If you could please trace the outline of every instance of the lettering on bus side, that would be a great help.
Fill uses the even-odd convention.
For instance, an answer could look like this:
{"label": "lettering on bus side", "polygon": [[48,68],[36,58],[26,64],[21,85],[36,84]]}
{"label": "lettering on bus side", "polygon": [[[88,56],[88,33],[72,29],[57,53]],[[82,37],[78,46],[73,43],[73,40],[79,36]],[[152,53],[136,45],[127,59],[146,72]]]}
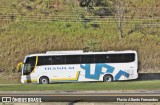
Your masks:
{"label": "lettering on bus side", "polygon": [[[112,66],[106,64],[100,63],[95,65],[95,70],[94,74],[90,74],[91,68],[90,70],[91,66],[90,68],[91,65],[90,64],[80,65],[81,68],[85,70],[85,78],[94,79],[99,80],[100,75],[103,74],[108,74],[106,73],[112,74],[114,72],[115,68]],[[115,80],[119,80],[122,75],[128,78],[130,74],[122,70],[120,70],[115,76]],[[106,72],[102,72],[102,68],[106,68]]]}
{"label": "lettering on bus side", "polygon": [[45,70],[73,70],[75,68],[73,67],[44,67]]}

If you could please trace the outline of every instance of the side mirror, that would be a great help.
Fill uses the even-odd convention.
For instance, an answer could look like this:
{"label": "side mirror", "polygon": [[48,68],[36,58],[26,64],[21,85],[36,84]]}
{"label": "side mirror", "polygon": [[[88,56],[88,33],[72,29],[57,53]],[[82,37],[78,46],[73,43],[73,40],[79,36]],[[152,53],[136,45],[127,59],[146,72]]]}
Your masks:
{"label": "side mirror", "polygon": [[23,62],[19,62],[16,67],[16,70],[19,71],[21,70],[24,63]]}

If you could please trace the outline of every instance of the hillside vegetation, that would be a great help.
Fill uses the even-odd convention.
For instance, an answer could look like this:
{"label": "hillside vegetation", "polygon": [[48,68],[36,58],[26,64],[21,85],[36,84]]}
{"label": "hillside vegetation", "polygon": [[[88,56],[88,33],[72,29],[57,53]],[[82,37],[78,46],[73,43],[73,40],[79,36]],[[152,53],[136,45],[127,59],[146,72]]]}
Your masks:
{"label": "hillside vegetation", "polygon": [[139,72],[160,72],[160,6],[160,0],[124,0],[123,7],[124,12],[123,25],[123,37],[121,40],[119,37],[119,14],[117,13],[118,3],[114,0],[101,0],[105,3],[97,4],[86,4],[87,6],[79,4],[84,0],[18,0],[1,0],[0,7],[0,68],[0,72],[11,72],[15,71],[15,67],[19,61],[23,61],[25,55],[36,53],[44,53],[51,50],[76,50],[81,49],[89,51],[93,51],[128,50],[137,50],[139,57]]}

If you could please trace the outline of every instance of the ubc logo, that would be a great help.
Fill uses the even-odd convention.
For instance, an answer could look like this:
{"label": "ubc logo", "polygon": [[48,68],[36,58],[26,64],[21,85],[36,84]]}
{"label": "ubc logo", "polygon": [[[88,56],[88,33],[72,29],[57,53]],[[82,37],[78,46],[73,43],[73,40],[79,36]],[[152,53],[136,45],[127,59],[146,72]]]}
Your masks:
{"label": "ubc logo", "polygon": [[[99,80],[100,74],[111,73],[113,73],[115,68],[109,65],[101,63],[95,65],[95,70],[94,74],[90,74],[91,69],[90,68],[90,64],[80,65],[81,68],[85,70],[85,78],[94,79]],[[120,80],[119,79],[122,75],[126,77],[130,77],[128,76],[130,75],[122,70],[121,70],[115,75],[114,79],[116,80]],[[106,72],[102,72],[102,68],[107,68]]]}

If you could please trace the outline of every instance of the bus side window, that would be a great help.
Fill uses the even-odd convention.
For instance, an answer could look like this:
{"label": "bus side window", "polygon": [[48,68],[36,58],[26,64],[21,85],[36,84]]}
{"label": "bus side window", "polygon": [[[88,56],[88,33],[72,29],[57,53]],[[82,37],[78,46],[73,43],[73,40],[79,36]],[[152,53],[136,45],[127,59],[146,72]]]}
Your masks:
{"label": "bus side window", "polygon": [[38,66],[45,65],[51,65],[52,60],[51,57],[52,56],[39,56],[38,59],[38,65],[37,63]]}
{"label": "bus side window", "polygon": [[131,62],[135,61],[135,54],[133,53],[126,53],[128,54],[124,54],[124,62]]}
{"label": "bus side window", "polygon": [[125,54],[109,54],[110,57],[109,60],[110,63],[124,63],[124,60],[123,55]]}
{"label": "bus side window", "polygon": [[67,55],[66,58],[66,64],[80,64],[80,55]]}
{"label": "bus side window", "polygon": [[52,63],[53,65],[64,64],[66,63],[65,56],[52,56]]}
{"label": "bus side window", "polygon": [[81,64],[86,64],[95,63],[95,60],[94,55],[81,55]]}
{"label": "bus side window", "polygon": [[109,58],[110,56],[109,61],[111,63],[122,63],[133,62],[135,59],[135,54],[131,53],[125,53],[123,54],[109,54]]}
{"label": "bus side window", "polygon": [[110,56],[106,54],[101,54],[99,55],[95,55],[95,62],[98,63],[109,63]]}

